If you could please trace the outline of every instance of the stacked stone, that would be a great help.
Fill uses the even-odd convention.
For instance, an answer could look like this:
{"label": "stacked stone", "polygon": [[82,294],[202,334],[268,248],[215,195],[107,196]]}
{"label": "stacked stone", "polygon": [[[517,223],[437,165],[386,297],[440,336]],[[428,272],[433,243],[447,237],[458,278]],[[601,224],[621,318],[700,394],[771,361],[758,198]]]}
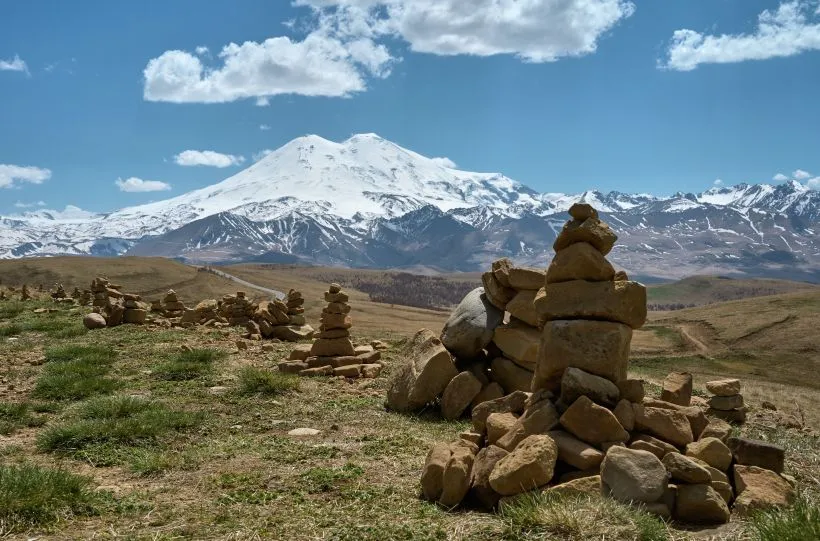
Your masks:
{"label": "stacked stone", "polygon": [[[472,406],[472,430],[461,434],[457,442],[435,445],[427,457],[421,479],[424,496],[449,508],[463,503],[488,510],[521,493],[537,489],[602,495],[641,506],[653,513],[684,522],[723,523],[730,518],[730,502],[738,513],[791,501],[795,492],[781,475],[783,448],[750,440],[729,439],[730,425],[718,419],[710,421],[699,407],[691,405],[692,375],[674,372],[664,380],[662,399],[645,398],[642,381],[626,378],[631,332],[643,324],[646,316],[645,288],[613,270],[605,258],[617,238],[589,205],[573,205],[570,220],[555,241],[556,254],[534,303],[544,322],[531,393],[519,391]],[[407,411],[429,404],[442,392],[442,409],[464,407],[471,393],[447,391],[460,377],[447,349],[428,331],[422,331],[410,342],[409,361],[398,373],[388,392],[388,405]],[[764,487],[776,486],[775,495]]]}
{"label": "stacked stone", "polygon": [[62,284],[58,283],[55,291],[50,293],[51,298],[55,300],[69,298]]}
{"label": "stacked stone", "polygon": [[185,306],[179,299],[177,294],[173,289],[169,289],[162,299],[162,305],[163,315],[168,318],[172,318],[181,317],[185,310]]}
{"label": "stacked stone", "polygon": [[291,289],[284,301],[277,299],[270,301],[264,301],[260,303],[254,315],[254,320],[258,325],[262,337],[269,338],[274,338],[285,341],[296,342],[300,340],[312,338],[315,331],[311,326],[306,324],[303,305],[304,301],[301,292]]}
{"label": "stacked stone", "polygon": [[78,303],[82,306],[87,306],[92,304],[93,300],[93,293],[87,289],[82,291],[78,299]]}
{"label": "stacked stone", "polygon": [[80,297],[81,299],[82,293],[76,285],[71,294],[71,298],[78,301],[79,301]]}
{"label": "stacked stone", "polygon": [[92,329],[117,326],[124,323],[131,324],[143,324],[146,320],[148,309],[148,305],[142,301],[139,295],[124,293],[120,292],[121,286],[112,284],[105,278],[97,277],[91,282],[90,291],[93,296],[94,311],[84,317],[83,322],[87,328]]}
{"label": "stacked stone", "polygon": [[21,301],[26,301],[31,299],[32,298],[28,288],[26,284],[23,284],[21,291]]}
{"label": "stacked stone", "polygon": [[5,290],[0,290],[0,301],[4,301],[8,299],[7,298]]}
{"label": "stacked stone", "polygon": [[200,302],[192,309],[186,309],[183,314],[180,321],[182,325],[190,324],[191,325],[202,325],[212,327],[220,327],[228,324],[228,321],[219,314],[219,303],[213,299],[208,299]]}
{"label": "stacked stone", "polygon": [[[350,338],[350,329],[353,323],[350,315],[351,307],[348,303],[349,298],[339,284],[332,283],[324,296],[327,306],[322,310],[320,332],[309,350],[298,348],[294,349],[289,359],[279,364],[279,370],[288,373],[296,373],[303,376],[338,376],[348,378],[376,378],[382,370],[381,353],[369,345],[355,348]],[[293,302],[294,308],[302,306]]]}
{"label": "stacked stone", "polygon": [[709,408],[707,412],[708,414],[726,421],[741,424],[745,422],[747,410],[744,403],[744,399],[741,393],[741,382],[737,379],[724,379],[720,380],[710,381],[706,383],[706,388],[712,395],[708,401]]}
{"label": "stacked stone", "polygon": [[150,311],[153,313],[159,313],[164,314],[164,308],[162,303],[162,299],[156,299],[151,301],[150,302],[151,306],[150,307]]}
{"label": "stacked stone", "polygon": [[223,317],[232,326],[246,326],[253,317],[258,306],[248,299],[245,292],[240,291],[233,295],[225,295],[219,303],[219,315]]}

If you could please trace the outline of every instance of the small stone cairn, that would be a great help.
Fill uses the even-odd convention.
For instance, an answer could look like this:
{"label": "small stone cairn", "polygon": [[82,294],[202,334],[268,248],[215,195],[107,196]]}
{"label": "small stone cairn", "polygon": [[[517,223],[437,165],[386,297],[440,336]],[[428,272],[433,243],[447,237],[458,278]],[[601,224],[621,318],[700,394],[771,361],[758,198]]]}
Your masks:
{"label": "small stone cairn", "polygon": [[21,301],[26,301],[32,299],[32,297],[28,288],[26,284],[23,284],[21,291]]}
{"label": "small stone cairn", "polygon": [[258,306],[248,299],[245,292],[240,291],[233,295],[225,295],[218,304],[218,313],[232,326],[246,326],[251,320]]}
{"label": "small stone cairn", "polygon": [[298,347],[293,350],[288,360],[280,362],[278,366],[281,372],[298,374],[302,376],[338,376],[348,378],[376,378],[382,370],[381,353],[371,345],[355,347],[350,338],[350,329],[353,323],[350,315],[351,307],[348,303],[349,298],[339,284],[332,283],[324,296],[327,305],[322,311],[320,331],[317,338],[310,347]]}
{"label": "small stone cairn", "polygon": [[161,302],[162,313],[168,319],[180,317],[184,314],[185,306],[179,299],[178,295],[173,289],[169,289],[164,296]]}
{"label": "small stone cairn", "polygon": [[56,286],[56,290],[50,293],[51,298],[56,301],[64,299],[69,298],[62,284],[58,283]]}
{"label": "small stone cairn", "polygon": [[212,327],[220,327],[228,325],[228,321],[219,314],[219,305],[217,301],[213,299],[208,299],[200,302],[192,309],[186,308],[180,320],[180,324],[184,326],[189,325],[200,325]]}
{"label": "small stone cairn", "polygon": [[82,294],[78,287],[75,286],[71,294],[71,298],[78,301],[81,298]]}
{"label": "small stone cairn", "polygon": [[93,295],[93,301],[94,311],[84,317],[83,322],[86,328],[93,329],[117,326],[121,324],[145,324],[148,311],[148,304],[142,302],[139,295],[120,292],[121,286],[112,284],[107,279],[99,277],[92,281],[90,290]]}
{"label": "small stone cairn", "polygon": [[[388,391],[387,407],[407,412],[440,401],[442,410],[465,411],[471,405],[472,430],[461,433],[455,442],[437,444],[428,452],[421,477],[422,497],[449,508],[460,505],[489,510],[509,503],[515,496],[532,490],[595,494],[640,506],[662,517],[689,523],[724,523],[730,519],[730,508],[740,514],[790,503],[796,495],[789,478],[783,476],[784,448],[767,442],[730,437],[731,425],[720,419],[707,417],[702,408],[692,405],[692,375],[672,372],[664,381],[661,399],[646,397],[642,381],[626,377],[632,332],[646,320],[646,294],[644,286],[615,271],[606,258],[617,238],[589,204],[575,204],[570,210],[571,220],[565,225],[554,244],[556,254],[533,301],[541,329],[530,393],[519,389],[498,398],[475,401],[483,386],[471,371],[460,371],[442,339],[427,329],[420,330],[406,347],[407,364],[399,370]],[[495,283],[484,278],[486,298],[499,301]],[[486,316],[472,318],[478,328],[492,320]]]}
{"label": "small stone cairn", "polygon": [[707,414],[731,422],[741,424],[745,423],[747,410],[744,403],[744,399],[741,393],[741,382],[737,379],[723,379],[706,382],[706,388],[712,395],[708,400],[709,409],[707,410]]}
{"label": "small stone cairn", "polygon": [[283,301],[278,299],[260,302],[254,316],[254,320],[262,337],[277,339],[290,342],[296,342],[300,340],[313,338],[315,330],[311,326],[306,324],[304,313],[304,299],[301,292],[291,289]]}

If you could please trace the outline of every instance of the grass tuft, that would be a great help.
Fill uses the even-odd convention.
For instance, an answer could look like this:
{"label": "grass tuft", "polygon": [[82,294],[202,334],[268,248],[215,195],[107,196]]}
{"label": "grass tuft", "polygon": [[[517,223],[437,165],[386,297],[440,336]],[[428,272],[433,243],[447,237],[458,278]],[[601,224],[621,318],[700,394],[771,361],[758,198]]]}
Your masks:
{"label": "grass tuft", "polygon": [[106,394],[111,392],[119,386],[118,382],[106,377],[110,370],[110,366],[83,359],[47,364],[37,381],[32,392],[33,397],[46,400],[77,400],[86,398],[96,394]]}
{"label": "grass tuft", "polygon": [[26,403],[20,403],[0,402],[0,434],[5,435],[9,435],[15,432],[18,428],[25,427],[32,427],[41,426],[46,421],[41,417],[32,414],[30,405]]}
{"label": "grass tuft", "polygon": [[[68,454],[74,454],[92,445],[129,445],[152,444],[165,434],[190,428],[199,423],[200,416],[193,413],[172,410],[159,403],[129,396],[95,397],[84,404],[79,408],[76,421],[52,427],[41,433],[37,439],[37,445],[41,450]],[[104,449],[107,455],[114,451],[108,449]]]}
{"label": "grass tuft", "polygon": [[339,488],[348,481],[355,479],[363,475],[364,471],[360,466],[351,463],[347,463],[341,467],[316,467],[308,470],[300,475],[305,484],[305,487],[308,493],[319,493],[332,491]]}
{"label": "grass tuft", "polygon": [[267,396],[276,396],[291,391],[299,390],[300,380],[298,376],[291,374],[286,374],[275,371],[253,367],[244,367],[239,375],[239,393],[245,395],[261,394]]}
{"label": "grass tuft", "polygon": [[95,514],[98,497],[90,488],[90,478],[58,470],[44,468],[32,465],[11,466],[7,465],[0,465],[0,531],[13,532],[48,523],[73,515],[86,515]]}
{"label": "grass tuft", "polygon": [[65,362],[80,359],[100,364],[109,364],[113,362],[115,355],[113,349],[107,346],[87,345],[81,345],[67,344],[46,349],[45,354],[45,360],[48,362]]}
{"label": "grass tuft", "polygon": [[0,338],[7,337],[17,336],[23,332],[23,328],[18,324],[15,323],[11,323],[6,325],[0,326]]}
{"label": "grass tuft", "polygon": [[820,539],[820,507],[804,497],[800,497],[793,506],[785,509],[777,509],[761,512],[753,516],[751,522],[752,538],[761,541],[800,541],[812,539]]}
{"label": "grass tuft", "polygon": [[190,351],[183,351],[178,353],[169,361],[159,366],[155,372],[156,376],[160,379],[168,381],[184,381],[196,379],[211,373],[213,369],[213,365],[214,361],[222,358],[227,354],[224,351],[212,349],[195,349]]}

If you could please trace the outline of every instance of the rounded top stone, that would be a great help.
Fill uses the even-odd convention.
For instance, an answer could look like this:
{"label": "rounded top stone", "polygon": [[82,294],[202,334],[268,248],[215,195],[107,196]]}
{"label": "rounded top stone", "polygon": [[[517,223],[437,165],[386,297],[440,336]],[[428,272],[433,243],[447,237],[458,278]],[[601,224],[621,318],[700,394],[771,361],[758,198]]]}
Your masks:
{"label": "rounded top stone", "polygon": [[584,203],[574,203],[570,208],[568,212],[575,219],[583,221],[589,218],[598,218],[598,214],[597,210],[593,208],[590,204]]}

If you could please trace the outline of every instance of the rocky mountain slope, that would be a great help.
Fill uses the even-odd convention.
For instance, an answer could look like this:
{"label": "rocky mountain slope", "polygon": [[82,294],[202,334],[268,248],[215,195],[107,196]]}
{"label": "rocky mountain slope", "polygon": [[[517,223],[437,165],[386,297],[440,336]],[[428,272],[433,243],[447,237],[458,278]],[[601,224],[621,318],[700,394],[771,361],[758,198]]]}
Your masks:
{"label": "rocky mountain slope", "polygon": [[108,214],[93,214],[71,206],[62,212],[41,211],[15,216],[0,216],[0,259],[64,254],[91,255],[156,255],[210,263],[246,261],[299,262],[358,267],[421,267],[466,271],[486,268],[490,260],[507,255],[520,264],[543,266],[551,256],[551,245],[565,218],[565,210],[575,201],[585,201],[597,206],[622,238],[611,257],[614,262],[644,279],[681,277],[698,273],[737,274],[820,281],[820,194],[794,181],[778,185],[742,185],[668,197],[590,191],[573,195],[550,193],[542,194],[500,174],[474,173],[452,169],[445,161],[425,157],[372,134],[362,134],[337,144],[314,135],[297,138],[239,173],[219,183],[163,201],[119,210]]}

